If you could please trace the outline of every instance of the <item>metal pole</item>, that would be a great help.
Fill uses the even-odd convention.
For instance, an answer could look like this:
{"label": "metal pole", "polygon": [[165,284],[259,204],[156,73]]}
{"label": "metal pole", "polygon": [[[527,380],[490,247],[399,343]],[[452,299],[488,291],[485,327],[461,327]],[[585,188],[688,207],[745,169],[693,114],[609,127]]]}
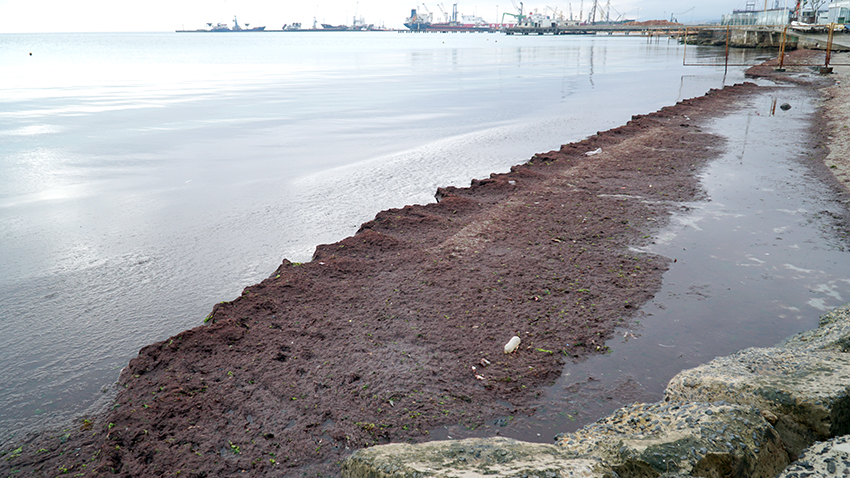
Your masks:
{"label": "metal pole", "polygon": [[727,73],[728,71],[729,56],[730,36],[730,27],[728,24],[727,27],[726,43],[725,60],[725,68],[724,72]]}
{"label": "metal pole", "polygon": [[683,65],[687,64],[686,63],[686,57],[687,49],[688,35],[689,27],[685,27],[684,40],[684,46]]}

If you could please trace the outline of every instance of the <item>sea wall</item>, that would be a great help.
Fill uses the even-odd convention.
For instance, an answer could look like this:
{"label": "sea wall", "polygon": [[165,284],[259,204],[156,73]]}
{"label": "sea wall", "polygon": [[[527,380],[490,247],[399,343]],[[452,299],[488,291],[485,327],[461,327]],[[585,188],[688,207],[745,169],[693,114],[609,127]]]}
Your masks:
{"label": "sea wall", "polygon": [[629,405],[575,432],[556,436],[554,445],[527,443],[501,438],[431,442],[416,445],[390,444],[359,450],[342,462],[344,478],[403,478],[463,476],[596,477],[654,477],[697,476],[710,477],[733,476],[759,477],[840,476],[850,469],[850,303],[821,316],[819,328],[795,335],[772,348],[750,348],[680,373],[669,382],[662,402]]}

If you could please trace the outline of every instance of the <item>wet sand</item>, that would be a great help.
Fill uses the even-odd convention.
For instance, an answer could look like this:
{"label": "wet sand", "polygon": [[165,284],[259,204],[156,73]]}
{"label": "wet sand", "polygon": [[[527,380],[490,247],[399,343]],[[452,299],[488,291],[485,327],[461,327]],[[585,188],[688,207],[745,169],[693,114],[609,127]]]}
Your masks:
{"label": "wet sand", "polygon": [[[618,327],[630,324],[636,311],[656,293],[671,259],[630,249],[645,244],[668,220],[679,203],[698,199],[704,194],[695,175],[724,148],[722,138],[704,131],[702,125],[766,88],[748,84],[723,89],[633,120],[623,126],[535,157],[505,173],[474,181],[470,187],[438,190],[439,203],[384,211],[352,237],[318,248],[313,261],[302,264],[284,262],[270,278],[245,290],[240,298],[214,306],[207,324],[144,348],[122,373],[116,405],[109,411],[66,431],[35,437],[0,463],[0,471],[20,470],[21,476],[53,476],[60,470],[87,475],[151,476],[181,472],[180,476],[282,476],[336,474],[338,460],[354,449],[379,443],[428,440],[430,430],[447,425],[476,429],[495,417],[534,414],[534,402],[560,375],[565,362],[607,352],[606,342]],[[515,334],[523,340],[516,352],[505,354],[502,347]]]}

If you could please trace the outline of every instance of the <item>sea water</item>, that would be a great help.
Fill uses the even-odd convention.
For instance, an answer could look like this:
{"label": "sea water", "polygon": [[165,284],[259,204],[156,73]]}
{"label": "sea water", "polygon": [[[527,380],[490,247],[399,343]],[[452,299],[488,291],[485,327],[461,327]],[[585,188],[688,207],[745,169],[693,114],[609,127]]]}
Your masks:
{"label": "sea water", "polygon": [[[252,34],[156,33],[90,34],[0,34],[0,384],[0,442],[26,431],[62,425],[105,404],[120,369],[144,346],[201,324],[215,303],[239,296],[241,289],[267,277],[283,259],[308,261],[316,245],[343,239],[382,209],[432,201],[437,186],[467,186],[470,180],[505,170],[535,154],[624,123],[630,118],[743,79],[741,68],[683,66],[684,48],[674,41],[620,36],[506,36],[499,34],[403,34],[394,32],[270,33]],[[717,62],[723,50],[688,48],[692,60]]]}

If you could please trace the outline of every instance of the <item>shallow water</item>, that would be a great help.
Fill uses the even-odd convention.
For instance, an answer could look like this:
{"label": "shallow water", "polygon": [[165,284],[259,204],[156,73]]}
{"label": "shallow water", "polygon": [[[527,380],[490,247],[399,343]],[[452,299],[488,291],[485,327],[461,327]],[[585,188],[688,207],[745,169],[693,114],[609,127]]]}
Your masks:
{"label": "shallow water", "polygon": [[[316,245],[341,240],[382,209],[432,201],[437,186],[464,185],[563,144],[624,123],[634,114],[645,113],[742,79],[741,70],[682,66],[681,48],[677,44],[622,37],[507,37],[500,35],[404,35],[385,33],[219,35],[135,34],[0,34],[0,252],[0,441],[22,430],[56,425],[95,408],[110,395],[103,392],[141,347],[202,323],[214,303],[238,296],[242,288],[266,277],[284,259],[308,261]],[[698,54],[715,59],[719,49],[700,49]]]}
{"label": "shallow water", "polygon": [[[728,139],[725,155],[710,163],[700,177],[709,200],[683,204],[647,251],[677,260],[664,275],[661,291],[638,312],[635,327],[620,330],[608,344],[612,353],[565,366],[563,376],[549,389],[533,417],[512,417],[504,429],[493,423],[476,434],[485,435],[496,433],[524,440],[550,442],[556,434],[576,430],[626,404],[661,400],[667,383],[677,372],[748,347],[771,347],[796,332],[816,328],[821,314],[850,300],[850,247],[841,220],[846,205],[809,170],[803,147],[816,102],[810,93],[791,87],[759,96],[740,110],[712,122],[708,130]],[[463,435],[461,429],[440,430],[437,435]],[[787,113],[775,106],[786,102],[793,106]]]}

